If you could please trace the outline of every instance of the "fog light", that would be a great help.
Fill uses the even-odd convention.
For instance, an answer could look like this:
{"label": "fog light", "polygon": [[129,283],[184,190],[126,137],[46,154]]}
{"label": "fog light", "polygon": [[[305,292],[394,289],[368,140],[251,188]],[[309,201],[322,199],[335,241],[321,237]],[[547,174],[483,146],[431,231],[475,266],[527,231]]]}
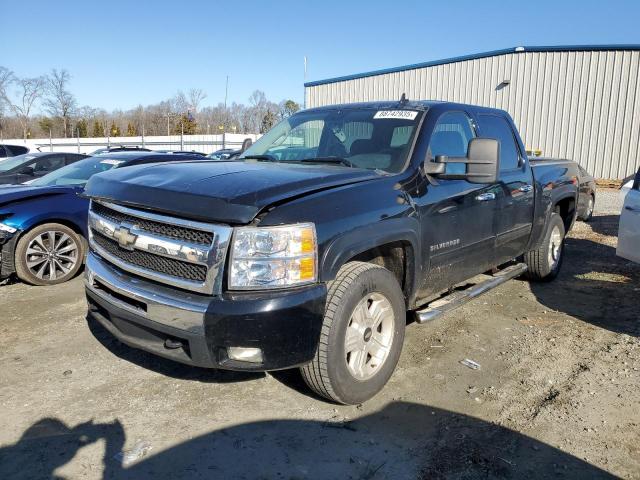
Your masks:
{"label": "fog light", "polygon": [[263,357],[262,352],[260,348],[238,347],[228,347],[227,351],[228,353],[228,357],[233,360],[256,363],[263,363]]}

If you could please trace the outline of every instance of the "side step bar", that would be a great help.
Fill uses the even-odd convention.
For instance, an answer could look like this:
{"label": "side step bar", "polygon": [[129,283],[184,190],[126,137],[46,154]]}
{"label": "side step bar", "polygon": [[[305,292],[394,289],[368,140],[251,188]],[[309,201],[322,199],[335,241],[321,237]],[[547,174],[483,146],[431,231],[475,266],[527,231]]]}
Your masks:
{"label": "side step bar", "polygon": [[511,279],[521,275],[527,271],[527,266],[523,263],[518,263],[505,268],[496,273],[484,280],[464,290],[454,292],[431,302],[424,308],[415,312],[415,316],[417,324],[423,324],[432,321],[438,317],[455,309]]}

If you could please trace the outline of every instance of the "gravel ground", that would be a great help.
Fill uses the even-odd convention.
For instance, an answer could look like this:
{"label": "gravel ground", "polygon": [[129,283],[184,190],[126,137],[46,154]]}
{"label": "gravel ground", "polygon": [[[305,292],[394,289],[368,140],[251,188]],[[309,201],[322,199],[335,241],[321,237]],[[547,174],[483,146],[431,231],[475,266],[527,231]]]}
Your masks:
{"label": "gravel ground", "polygon": [[[615,190],[598,191],[596,214],[591,224],[578,223],[568,238],[563,272],[550,284],[534,284],[513,280],[428,326],[409,325],[401,361],[387,388],[371,401],[359,406],[335,406],[311,396],[296,372],[251,375],[189,368],[122,346],[97,325],[86,322],[81,278],[57,287],[33,288],[19,283],[0,287],[0,407],[0,478],[261,478],[270,479],[335,478],[369,479],[464,478],[640,478],[640,359],[639,324],[640,266],[614,256],[620,201]],[[467,357],[481,364],[480,370],[471,370],[459,362]]]}

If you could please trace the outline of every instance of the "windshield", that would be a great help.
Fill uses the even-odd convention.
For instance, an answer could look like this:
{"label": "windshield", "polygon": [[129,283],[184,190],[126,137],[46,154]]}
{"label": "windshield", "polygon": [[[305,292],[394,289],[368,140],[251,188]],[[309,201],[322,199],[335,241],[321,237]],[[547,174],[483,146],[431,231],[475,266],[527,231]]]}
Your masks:
{"label": "windshield", "polygon": [[404,169],[422,113],[416,110],[377,110],[369,108],[354,109],[350,108],[342,110],[324,110],[313,112],[302,112],[282,121],[273,128],[242,154],[240,158],[255,158],[259,160],[283,162],[296,162],[331,161],[336,164],[350,167],[377,170],[389,173],[398,173]]}
{"label": "windshield", "polygon": [[125,162],[122,160],[107,158],[94,157],[79,161],[55,171],[31,182],[30,185],[39,186],[84,185],[92,175],[109,170]]}
{"label": "windshield", "polygon": [[6,172],[21,165],[37,158],[38,157],[34,155],[24,154],[9,158],[0,162],[0,172]]}

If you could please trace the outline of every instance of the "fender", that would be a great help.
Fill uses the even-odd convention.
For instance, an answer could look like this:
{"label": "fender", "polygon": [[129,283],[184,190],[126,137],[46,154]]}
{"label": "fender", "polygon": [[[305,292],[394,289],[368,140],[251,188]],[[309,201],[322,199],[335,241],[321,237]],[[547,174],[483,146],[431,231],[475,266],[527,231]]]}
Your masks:
{"label": "fender", "polygon": [[365,225],[344,233],[334,238],[324,251],[320,263],[320,280],[324,282],[332,280],[336,277],[338,270],[353,257],[371,249],[395,242],[402,242],[407,243],[411,246],[413,258],[407,264],[413,271],[409,272],[408,278],[412,279],[409,297],[413,295],[418,275],[420,274],[421,256],[420,240],[417,233],[420,229],[417,217],[404,217],[387,219],[377,224]]}
{"label": "fender", "polygon": [[554,211],[554,206],[560,202],[569,198],[573,199],[576,205],[575,214],[577,211],[577,197],[575,192],[567,191],[560,193],[555,190],[550,190],[544,191],[538,184],[536,194],[540,200],[536,204],[534,212],[534,217],[537,221],[533,225],[530,241],[527,246],[527,250],[535,249],[543,238],[551,215]]}

